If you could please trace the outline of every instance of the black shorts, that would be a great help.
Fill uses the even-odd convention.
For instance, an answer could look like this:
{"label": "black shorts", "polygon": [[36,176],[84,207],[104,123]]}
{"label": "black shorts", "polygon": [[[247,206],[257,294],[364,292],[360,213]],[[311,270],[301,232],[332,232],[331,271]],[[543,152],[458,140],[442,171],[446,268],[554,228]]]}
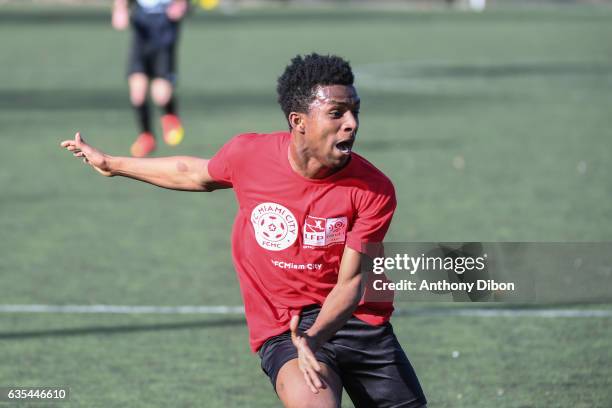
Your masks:
{"label": "black shorts", "polygon": [[152,78],[162,78],[168,80],[174,84],[176,79],[176,51],[179,34],[179,24],[169,20],[165,14],[160,13],[152,14],[137,10],[132,13],[131,19],[132,35],[132,42],[129,55],[128,68],[128,75],[135,73],[143,73]]}
{"label": "black shorts", "polygon": [[[403,407],[407,408],[420,407],[427,403],[418,379],[409,361],[396,338],[390,323],[379,326],[373,326],[352,316],[347,323],[326,343],[315,353],[317,360],[327,365],[338,374],[342,381],[344,388],[357,408]],[[274,388],[279,371],[284,364],[297,357],[297,351],[291,340],[290,332],[288,331],[266,341],[259,351],[262,369],[269,377]],[[307,330],[314,322],[321,309],[317,307],[303,310],[299,326],[300,330]]]}

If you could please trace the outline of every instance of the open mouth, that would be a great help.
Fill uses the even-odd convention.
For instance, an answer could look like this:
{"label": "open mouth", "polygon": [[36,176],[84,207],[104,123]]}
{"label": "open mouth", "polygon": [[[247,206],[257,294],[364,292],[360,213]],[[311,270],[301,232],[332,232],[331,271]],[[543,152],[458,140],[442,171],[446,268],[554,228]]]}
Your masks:
{"label": "open mouth", "polygon": [[354,139],[348,139],[350,140],[345,140],[338,142],[335,146],[341,153],[347,155],[351,153],[354,142]]}

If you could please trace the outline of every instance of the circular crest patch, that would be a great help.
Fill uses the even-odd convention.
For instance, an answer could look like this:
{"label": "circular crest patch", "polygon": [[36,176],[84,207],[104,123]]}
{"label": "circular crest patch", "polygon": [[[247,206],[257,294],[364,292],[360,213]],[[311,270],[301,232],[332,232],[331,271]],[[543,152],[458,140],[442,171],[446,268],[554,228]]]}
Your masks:
{"label": "circular crest patch", "polygon": [[251,214],[251,221],[253,225],[257,241],[260,246],[268,250],[279,251],[288,248],[296,241],[298,233],[298,224],[294,215],[286,207],[275,203],[268,202],[260,204],[254,208]]}

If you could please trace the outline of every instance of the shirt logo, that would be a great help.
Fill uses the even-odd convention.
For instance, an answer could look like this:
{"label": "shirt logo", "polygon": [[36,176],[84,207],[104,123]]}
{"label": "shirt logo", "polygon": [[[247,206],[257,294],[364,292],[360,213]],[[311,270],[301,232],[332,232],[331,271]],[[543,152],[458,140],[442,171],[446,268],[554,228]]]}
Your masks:
{"label": "shirt logo", "polygon": [[342,243],[345,241],[348,222],[346,216],[334,218],[321,218],[308,215],[305,220],[303,232],[304,244],[306,246],[322,247],[337,243]]}
{"label": "shirt logo", "polygon": [[279,251],[287,248],[292,245],[296,241],[298,233],[298,224],[294,215],[286,207],[275,203],[267,202],[260,204],[254,208],[251,214],[251,221],[255,231],[256,240],[262,248],[273,251]]}

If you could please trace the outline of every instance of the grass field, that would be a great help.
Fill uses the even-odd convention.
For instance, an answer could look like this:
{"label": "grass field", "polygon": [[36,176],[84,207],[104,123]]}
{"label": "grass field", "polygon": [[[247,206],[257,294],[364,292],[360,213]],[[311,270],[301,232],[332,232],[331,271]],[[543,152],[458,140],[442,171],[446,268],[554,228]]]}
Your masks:
{"label": "grass field", "polygon": [[[209,156],[236,132],[282,130],[286,124],[275,102],[275,81],[292,55],[312,51],[338,53],[352,61],[362,102],[361,129],[356,149],[387,173],[395,183],[399,204],[389,241],[612,241],[612,133],[612,7],[558,7],[491,10],[482,14],[441,11],[375,11],[358,9],[268,9],[244,11],[230,16],[198,13],[185,24],[180,53],[180,107],[187,130],[185,142],[175,149],[162,146],[157,155],[186,154]],[[127,180],[101,178],[57,146],[80,129],[91,143],[113,154],[126,154],[136,131],[123,78],[129,36],[112,31],[107,10],[0,6],[0,154],[0,253],[0,304],[229,305],[242,304],[230,259],[229,234],[236,207],[230,191],[210,195],[170,192]],[[71,401],[60,406],[109,407],[271,407],[279,405],[256,356],[249,353],[245,322],[240,315],[104,315],[0,313],[0,386],[65,385],[71,387]],[[432,407],[608,407],[612,405],[612,318],[464,317],[401,314],[392,322],[419,375]]]}

